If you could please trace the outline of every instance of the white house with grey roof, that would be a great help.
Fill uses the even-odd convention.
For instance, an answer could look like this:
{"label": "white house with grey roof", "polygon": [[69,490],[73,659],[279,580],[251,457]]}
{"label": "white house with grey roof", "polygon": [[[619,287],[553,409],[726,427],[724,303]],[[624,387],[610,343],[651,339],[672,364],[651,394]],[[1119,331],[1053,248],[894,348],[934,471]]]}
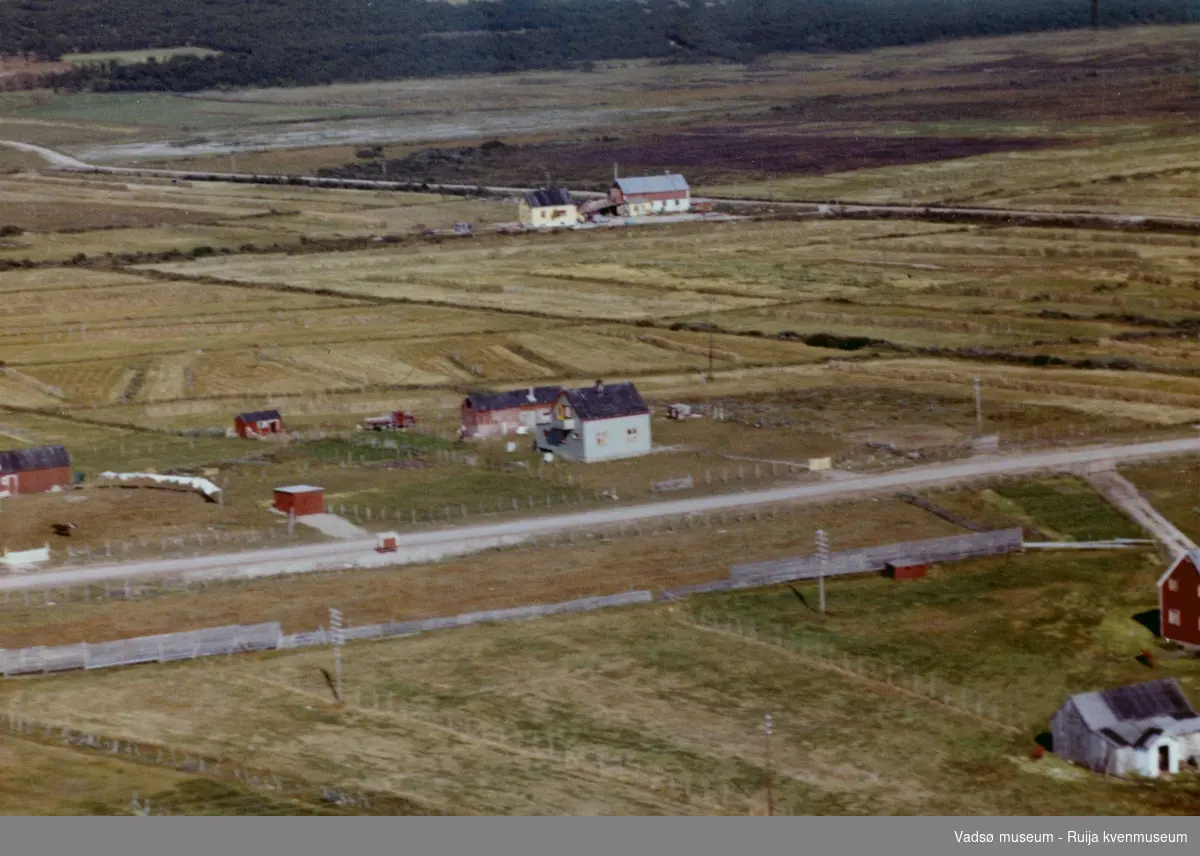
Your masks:
{"label": "white house with grey roof", "polygon": [[659,176],[615,178],[609,194],[610,202],[617,205],[619,211],[628,216],[638,216],[665,213],[682,213],[690,210],[690,188],[683,175],[667,173]]}
{"label": "white house with grey roof", "polygon": [[1175,680],[1170,678],[1107,690],[1073,695],[1054,716],[1051,725],[1054,752],[1061,757],[1097,772],[1118,776],[1142,775],[1151,777],[1177,774],[1183,764],[1195,766],[1200,755],[1200,718]]}
{"label": "white house with grey roof", "polygon": [[632,457],[647,454],[651,451],[650,411],[633,383],[606,384],[599,380],[593,387],[562,390],[552,410],[550,421],[537,426],[535,443],[538,450],[551,453],[570,460],[592,462]]}
{"label": "white house with grey roof", "polygon": [[524,192],[518,204],[518,218],[523,225],[535,228],[553,228],[574,226],[581,220],[577,203],[565,188],[548,188]]}

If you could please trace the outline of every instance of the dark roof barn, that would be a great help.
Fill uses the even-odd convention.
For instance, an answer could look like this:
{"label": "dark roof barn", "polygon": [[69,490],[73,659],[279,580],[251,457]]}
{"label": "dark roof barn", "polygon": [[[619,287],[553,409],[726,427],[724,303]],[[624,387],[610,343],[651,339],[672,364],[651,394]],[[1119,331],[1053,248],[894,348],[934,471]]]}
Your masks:
{"label": "dark roof barn", "polygon": [[236,418],[247,423],[274,420],[281,420],[281,416],[278,410],[273,409],[271,410],[255,411],[238,414]]}
{"label": "dark roof barn", "polygon": [[599,381],[595,386],[567,390],[566,394],[573,409],[581,420],[603,419],[649,413],[649,409],[633,383],[627,382],[605,385]]}
{"label": "dark roof barn", "polygon": [[465,401],[466,406],[477,411],[493,411],[537,405],[550,405],[556,401],[561,391],[561,386],[544,386],[493,393],[478,392],[469,394]]}
{"label": "dark roof barn", "polygon": [[0,472],[8,473],[27,472],[48,469],[56,469],[70,467],[70,457],[64,446],[54,445],[0,452]]}
{"label": "dark roof barn", "polygon": [[569,191],[564,188],[549,188],[537,190],[527,191],[523,194],[527,204],[532,208],[575,205],[575,203],[571,197]]}

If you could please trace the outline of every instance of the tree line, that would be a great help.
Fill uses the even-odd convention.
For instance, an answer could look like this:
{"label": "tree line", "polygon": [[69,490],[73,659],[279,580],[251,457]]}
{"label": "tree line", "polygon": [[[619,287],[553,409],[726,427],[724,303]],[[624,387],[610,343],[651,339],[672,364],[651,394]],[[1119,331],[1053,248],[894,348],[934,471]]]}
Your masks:
{"label": "tree line", "polygon": [[[501,0],[460,4],[411,0],[255,0],[0,0],[0,54],[55,60],[72,53],[196,46],[222,51],[215,57],[181,57],[135,64],[96,62],[45,78],[45,84],[68,90],[116,91],[193,90],[227,87],[311,85],[396,78],[585,67],[596,61],[637,58],[690,62],[709,60],[748,61],[765,53],[791,51],[849,51],[959,37],[989,36],[1089,26],[1089,0],[729,0],[713,4],[698,0]],[[1195,18],[1195,0],[1101,0],[1103,24],[1183,23]]]}

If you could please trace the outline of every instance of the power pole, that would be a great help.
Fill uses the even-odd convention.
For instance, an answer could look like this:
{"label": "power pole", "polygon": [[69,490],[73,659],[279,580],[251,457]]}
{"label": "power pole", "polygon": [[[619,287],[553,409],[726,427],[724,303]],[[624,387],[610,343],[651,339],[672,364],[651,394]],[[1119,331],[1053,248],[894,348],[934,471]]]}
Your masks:
{"label": "power pole", "polygon": [[341,649],[344,639],[342,628],[342,614],[339,609],[329,608],[330,624],[334,653],[335,683],[335,693],[339,702],[344,702],[342,674],[342,662]]}
{"label": "power pole", "polygon": [[708,380],[713,381],[714,340],[714,329],[713,314],[715,299],[715,295],[710,295],[709,298],[708,362]]}
{"label": "power pole", "polygon": [[981,390],[980,379],[977,375],[973,380],[975,400],[976,418],[976,432],[977,436],[982,436],[983,428],[983,424],[981,402]]}
{"label": "power pole", "polygon": [[764,716],[765,756],[765,775],[767,816],[773,816],[773,798],[771,766],[770,741],[772,735],[773,725],[772,715],[768,713]]}
{"label": "power pole", "polygon": [[828,561],[828,539],[824,530],[818,530],[816,534],[816,543],[819,567],[820,568],[819,579],[819,612],[824,617],[826,609],[825,586],[825,578]]}

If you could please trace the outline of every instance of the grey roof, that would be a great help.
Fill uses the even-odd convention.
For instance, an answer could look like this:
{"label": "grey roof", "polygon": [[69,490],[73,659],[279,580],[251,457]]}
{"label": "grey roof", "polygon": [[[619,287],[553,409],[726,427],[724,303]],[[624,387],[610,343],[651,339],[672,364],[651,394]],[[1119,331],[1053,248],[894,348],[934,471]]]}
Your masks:
{"label": "grey roof", "polygon": [[0,472],[8,473],[23,472],[70,467],[70,456],[63,445],[33,447],[16,450],[0,452]]}
{"label": "grey roof", "polygon": [[1188,561],[1194,570],[1200,572],[1200,549],[1193,548],[1180,555],[1160,576],[1156,584],[1160,589],[1174,573],[1181,563]]}
{"label": "grey roof", "polygon": [[573,409],[581,420],[602,419],[649,413],[649,409],[633,383],[625,382],[566,390],[566,394]]}
{"label": "grey roof", "polygon": [[523,196],[527,204],[532,208],[571,205],[575,204],[570,195],[569,191],[564,188],[550,188],[538,190],[526,191]]}
{"label": "grey roof", "polygon": [[271,410],[255,411],[238,414],[237,418],[245,422],[255,422],[273,420],[281,420],[281,416],[278,410]]}
{"label": "grey roof", "polygon": [[1103,736],[1116,745],[1139,747],[1161,733],[1186,734],[1200,731],[1200,716],[1193,708],[1175,679],[1168,678],[1102,691],[1077,694],[1071,699],[1089,729]]}
{"label": "grey roof", "polygon": [[494,411],[534,405],[550,405],[556,401],[562,389],[558,386],[545,386],[513,390],[496,393],[473,393],[467,396],[465,403],[469,408],[479,411]]}
{"label": "grey roof", "polygon": [[688,192],[690,188],[685,178],[678,174],[665,174],[667,175],[624,178],[615,178],[615,184],[625,196],[677,192]]}
{"label": "grey roof", "polygon": [[274,488],[274,492],[289,494],[300,494],[314,492],[324,490],[320,487],[311,485],[295,485],[291,486],[287,486]]}

